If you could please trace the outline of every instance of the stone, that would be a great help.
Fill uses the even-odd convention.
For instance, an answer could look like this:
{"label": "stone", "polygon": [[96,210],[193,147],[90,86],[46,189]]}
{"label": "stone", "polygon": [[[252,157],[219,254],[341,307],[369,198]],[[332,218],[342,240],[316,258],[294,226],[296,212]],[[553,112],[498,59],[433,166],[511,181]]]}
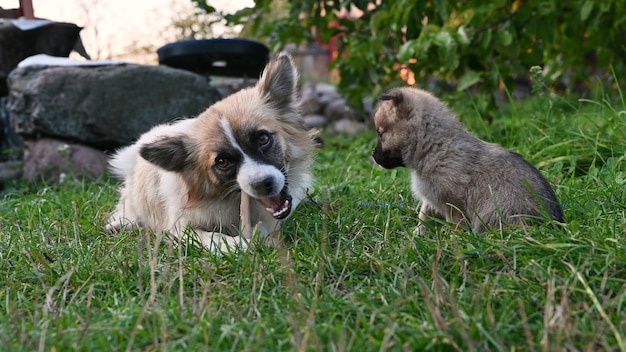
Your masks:
{"label": "stone", "polygon": [[13,130],[26,139],[36,139],[40,137],[48,137],[80,143],[100,149],[111,150],[132,143],[143,133],[155,125],[172,121],[176,119],[196,116],[221,98],[217,90],[209,85],[206,77],[171,67],[130,64],[102,66],[33,66],[19,67],[10,73],[8,80],[10,94],[7,107]]}
{"label": "stone", "polygon": [[14,160],[21,156],[21,140],[17,134],[16,135],[11,127],[9,117],[6,108],[7,97],[0,97],[0,161],[7,161]]}
{"label": "stone", "polygon": [[315,96],[303,96],[300,101],[300,112],[304,115],[312,115],[321,113],[323,109],[323,105],[321,101]]}
{"label": "stone", "polygon": [[324,109],[324,114],[328,121],[338,121],[344,119],[363,120],[357,110],[348,105],[344,98],[340,98],[332,101],[328,103]]}
{"label": "stone", "polygon": [[326,123],[326,118],[324,115],[318,114],[310,114],[308,115],[304,115],[303,117],[304,123],[307,128],[315,128],[324,126]]}
{"label": "stone", "polygon": [[18,179],[22,176],[22,162],[18,161],[7,161],[3,162],[0,162],[0,190],[3,189],[5,183],[11,180]]}
{"label": "stone", "polygon": [[339,95],[336,87],[330,84],[309,82],[303,85],[300,101],[300,109],[304,116],[305,125],[309,127],[323,128],[324,126],[328,126],[328,131],[333,134],[357,134],[362,132],[367,128],[366,117],[371,115],[374,103],[373,99],[363,99],[363,105],[364,113],[351,106],[345,99]]}
{"label": "stone", "polygon": [[335,85],[324,83],[309,83],[304,86],[302,94],[303,97],[316,97],[320,102],[323,105],[327,104],[336,99],[341,98]]}
{"label": "stone", "polygon": [[30,182],[41,180],[59,182],[69,175],[73,175],[79,179],[86,177],[95,179],[101,176],[106,170],[108,163],[108,155],[100,150],[83,145],[50,138],[43,138],[35,140],[24,140],[24,154],[22,178]]}
{"label": "stone", "polygon": [[343,118],[333,122],[330,127],[330,132],[333,134],[343,134],[356,135],[363,132],[367,129],[367,124],[364,122],[358,121],[348,118]]}

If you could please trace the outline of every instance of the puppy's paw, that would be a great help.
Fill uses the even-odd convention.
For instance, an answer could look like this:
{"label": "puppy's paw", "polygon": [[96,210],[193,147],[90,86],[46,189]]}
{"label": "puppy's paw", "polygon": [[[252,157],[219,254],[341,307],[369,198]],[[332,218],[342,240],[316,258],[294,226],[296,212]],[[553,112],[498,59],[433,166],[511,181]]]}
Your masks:
{"label": "puppy's paw", "polygon": [[128,230],[140,227],[140,225],[130,220],[121,217],[115,216],[111,216],[108,220],[107,224],[105,226],[105,233],[115,235],[119,232],[123,230]]}
{"label": "puppy's paw", "polygon": [[197,231],[198,240],[208,251],[214,255],[219,255],[226,253],[247,250],[249,244],[247,240],[241,236],[229,236],[221,233],[213,232]]}
{"label": "puppy's paw", "polygon": [[122,225],[120,221],[111,221],[105,225],[105,232],[108,234],[116,235],[118,232],[122,227]]}
{"label": "puppy's paw", "polygon": [[421,224],[420,224],[413,231],[415,235],[420,236],[424,236],[428,235],[429,230],[428,229],[425,225]]}

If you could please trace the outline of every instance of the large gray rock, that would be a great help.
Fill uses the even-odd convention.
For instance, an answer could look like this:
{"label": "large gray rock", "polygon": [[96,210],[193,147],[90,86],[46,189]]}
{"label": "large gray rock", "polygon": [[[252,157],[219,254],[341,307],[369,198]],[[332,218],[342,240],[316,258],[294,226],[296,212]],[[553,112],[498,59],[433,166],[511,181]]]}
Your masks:
{"label": "large gray rock", "polygon": [[21,139],[15,133],[11,127],[10,120],[6,109],[7,97],[0,97],[0,161],[14,160],[22,154],[18,151],[21,149]]}
{"label": "large gray rock", "polygon": [[18,68],[11,72],[8,81],[10,94],[7,108],[15,132],[29,139],[45,136],[82,143],[102,149],[111,149],[132,143],[136,138],[156,124],[172,121],[177,118],[195,116],[220,99],[219,93],[210,85],[205,77],[185,71],[162,66],[124,64],[118,65],[87,67],[62,67],[30,66]]}
{"label": "large gray rock", "polygon": [[22,163],[19,161],[7,161],[5,162],[0,162],[0,190],[3,189],[4,185],[7,181],[15,179],[19,179],[22,175],[23,171],[22,170]]}

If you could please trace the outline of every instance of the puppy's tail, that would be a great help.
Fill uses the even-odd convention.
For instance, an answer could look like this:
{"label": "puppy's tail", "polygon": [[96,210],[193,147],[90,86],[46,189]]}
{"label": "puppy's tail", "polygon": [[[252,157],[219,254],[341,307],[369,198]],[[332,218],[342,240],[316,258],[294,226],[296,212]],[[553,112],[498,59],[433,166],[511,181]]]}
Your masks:
{"label": "puppy's tail", "polygon": [[109,161],[109,168],[110,172],[118,178],[122,180],[126,179],[131,173],[135,166],[137,162],[138,155],[138,149],[136,145],[131,145],[118,150]]}

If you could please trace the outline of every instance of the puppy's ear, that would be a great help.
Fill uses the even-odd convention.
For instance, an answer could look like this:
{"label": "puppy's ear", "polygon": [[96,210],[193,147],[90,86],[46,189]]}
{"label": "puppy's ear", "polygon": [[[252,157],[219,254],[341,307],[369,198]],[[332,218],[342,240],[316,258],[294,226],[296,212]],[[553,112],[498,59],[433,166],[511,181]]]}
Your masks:
{"label": "puppy's ear", "polygon": [[280,110],[287,109],[293,109],[296,98],[296,94],[298,75],[297,70],[290,55],[286,53],[279,53],[274,59],[269,62],[264,71],[257,84],[257,88],[266,101]]}
{"label": "puppy's ear", "polygon": [[382,93],[380,97],[379,98],[380,101],[387,101],[391,100],[395,106],[397,106],[403,102],[403,95],[401,91],[397,89],[391,89]]}
{"label": "puppy's ear", "polygon": [[383,93],[379,98],[380,102],[391,101],[393,108],[390,110],[394,112],[390,116],[390,118],[399,119],[409,119],[415,115],[416,111],[420,109],[420,104],[415,105],[415,99],[406,92],[405,90],[397,88],[393,88]]}
{"label": "puppy's ear", "polygon": [[189,151],[186,145],[184,135],[177,136],[165,137],[150,143],[146,144],[141,147],[139,152],[142,158],[168,171],[179,172],[183,171],[189,164]]}

